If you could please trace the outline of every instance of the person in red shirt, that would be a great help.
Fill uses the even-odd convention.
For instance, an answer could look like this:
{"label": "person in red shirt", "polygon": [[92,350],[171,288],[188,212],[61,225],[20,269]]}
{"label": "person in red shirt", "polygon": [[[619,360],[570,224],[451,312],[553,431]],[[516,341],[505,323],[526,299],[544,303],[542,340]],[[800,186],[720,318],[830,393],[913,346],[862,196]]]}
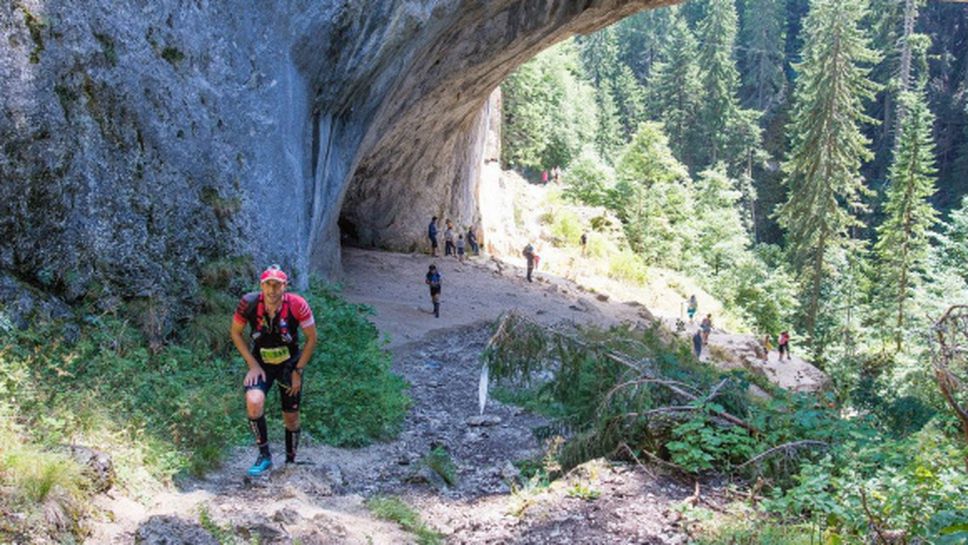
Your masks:
{"label": "person in red shirt", "polygon": [[782,361],[785,353],[787,361],[790,361],[791,358],[789,345],[790,341],[790,336],[788,331],[782,331],[778,340],[779,360]]}
{"label": "person in red shirt", "polygon": [[[246,294],[241,299],[233,316],[230,333],[233,343],[249,368],[244,380],[246,408],[250,424],[259,452],[257,460],[248,471],[249,475],[258,476],[272,468],[272,460],[268,444],[264,405],[266,396],[274,383],[278,381],[285,428],[286,450],[286,463],[294,463],[299,440],[300,428],[299,410],[303,373],[311,357],[317,342],[317,334],[312,312],[306,300],[293,293],[286,293],[288,277],[276,264],[263,271],[260,277],[260,291]],[[299,328],[306,335],[304,347],[299,347]],[[248,342],[242,337],[247,325],[251,328]]]}

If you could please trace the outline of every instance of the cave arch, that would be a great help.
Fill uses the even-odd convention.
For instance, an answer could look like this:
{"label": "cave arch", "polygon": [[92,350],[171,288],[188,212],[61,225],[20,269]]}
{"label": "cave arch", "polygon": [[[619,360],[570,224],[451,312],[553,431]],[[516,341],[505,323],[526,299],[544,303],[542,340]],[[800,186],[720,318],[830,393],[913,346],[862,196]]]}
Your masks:
{"label": "cave arch", "polygon": [[[357,35],[329,64],[301,63],[301,69],[314,84],[313,173],[315,192],[327,195],[315,200],[339,204],[311,211],[310,255],[314,268],[326,269],[339,262],[339,224],[353,225],[356,244],[410,252],[423,243],[430,216],[451,217],[461,226],[480,222],[476,195],[489,124],[500,113],[499,102],[490,95],[513,70],[545,48],[572,35],[591,32],[644,9],[676,3],[668,0],[505,0],[488,2],[464,0],[418,13],[406,1],[383,7],[354,23],[367,31]],[[354,59],[355,45],[376,39],[384,40],[384,51],[397,58]],[[412,31],[386,35],[387,27],[369,26],[365,17],[384,18]],[[333,93],[332,74],[352,74],[342,93]],[[312,51],[312,43],[305,41],[296,51]]]}

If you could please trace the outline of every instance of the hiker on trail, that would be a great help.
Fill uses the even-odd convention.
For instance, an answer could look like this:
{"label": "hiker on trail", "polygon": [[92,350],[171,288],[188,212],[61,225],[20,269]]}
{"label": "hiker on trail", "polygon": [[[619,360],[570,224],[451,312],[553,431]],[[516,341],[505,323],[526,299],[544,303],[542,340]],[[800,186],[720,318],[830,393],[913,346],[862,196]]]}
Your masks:
{"label": "hiker on trail", "polygon": [[536,265],[537,257],[533,244],[528,243],[524,249],[522,253],[526,260],[527,264],[527,273],[526,277],[528,282],[532,282],[532,274],[534,269]]}
{"label": "hiker on trail", "polygon": [[448,220],[446,222],[446,228],[444,233],[445,249],[445,256],[455,255],[454,233],[452,221]]}
{"label": "hiker on trail", "polygon": [[556,165],[553,169],[552,172],[552,177],[553,181],[556,185],[560,183],[560,176],[561,172],[560,167]]}
{"label": "hiker on trail", "polygon": [[697,329],[695,334],[693,335],[692,340],[694,353],[696,358],[699,359],[701,356],[703,345],[705,344],[704,337],[701,330]]}
{"label": "hiker on trail", "polygon": [[547,170],[542,170],[541,175],[541,184],[545,186],[548,182],[548,178],[549,174]]}
{"label": "hiker on trail", "polygon": [[766,334],[762,340],[762,344],[764,351],[764,359],[765,361],[769,359],[769,353],[773,348],[771,334]]}
{"label": "hiker on trail", "polygon": [[467,241],[470,247],[472,254],[476,256],[479,255],[479,247],[477,239],[476,233],[472,225],[468,230],[467,237]]}
{"label": "hiker on trail", "polygon": [[580,239],[581,255],[583,258],[586,254],[588,237],[587,239],[587,233],[583,232],[581,235]]}
{"label": "hiker on trail", "polygon": [[687,312],[690,323],[692,323],[698,308],[698,303],[695,294],[690,296],[688,303]]}
{"label": "hiker on trail", "polygon": [[463,263],[465,252],[465,242],[463,234],[459,234],[458,239],[456,243],[457,255],[459,262]]}
{"label": "hiker on trail", "polygon": [[433,216],[431,221],[428,227],[428,236],[430,240],[431,246],[431,253],[432,257],[437,257],[438,242],[437,239],[438,232],[437,221],[438,217]]}
{"label": "hiker on trail", "polygon": [[790,340],[790,336],[788,331],[782,331],[778,340],[779,360],[781,361],[783,360],[783,356],[785,353],[789,362],[791,358],[789,344]]}
{"label": "hiker on trail", "polygon": [[436,265],[431,264],[425,278],[425,283],[430,287],[430,294],[433,305],[433,312],[435,317],[439,318],[441,283],[441,275],[437,270]]}
{"label": "hiker on trail", "polygon": [[708,340],[712,327],[711,313],[706,316],[701,322],[700,327],[702,334],[703,344],[708,346]]}
{"label": "hiker on trail", "polygon": [[[309,362],[317,342],[317,333],[312,312],[306,300],[293,293],[286,293],[288,277],[277,265],[272,265],[260,275],[260,292],[251,292],[242,297],[233,316],[230,332],[233,343],[248,367],[244,380],[246,408],[250,426],[259,450],[258,458],[248,470],[249,475],[258,476],[272,468],[272,460],[268,443],[264,406],[266,397],[273,384],[278,381],[285,431],[286,463],[294,463],[300,435],[299,411],[304,369]],[[306,336],[305,346],[299,348],[299,328]],[[250,343],[242,336],[247,324],[250,328]]]}

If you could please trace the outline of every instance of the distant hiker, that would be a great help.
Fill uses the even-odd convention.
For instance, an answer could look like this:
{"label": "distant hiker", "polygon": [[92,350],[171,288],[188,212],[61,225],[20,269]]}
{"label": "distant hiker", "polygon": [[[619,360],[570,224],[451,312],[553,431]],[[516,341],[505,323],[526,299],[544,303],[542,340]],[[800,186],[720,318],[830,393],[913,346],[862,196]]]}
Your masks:
{"label": "distant hiker", "polygon": [[701,357],[702,350],[705,343],[704,337],[701,330],[697,329],[695,334],[692,336],[692,340],[695,357],[698,359]]}
{"label": "distant hiker", "polygon": [[445,256],[455,255],[454,233],[452,221],[448,220],[446,222],[446,228],[444,233],[445,247]]}
{"label": "distant hiker", "polygon": [[552,177],[553,181],[556,185],[560,183],[560,176],[561,172],[560,167],[556,165],[553,169],[552,172]]}
{"label": "distant hiker", "polygon": [[465,242],[463,234],[459,234],[458,239],[456,243],[457,256],[460,262],[462,263],[464,259],[465,251]]}
{"label": "distant hiker", "polygon": [[541,175],[541,184],[545,186],[548,182],[548,180],[549,174],[547,170],[542,170]]}
{"label": "distant hiker", "polygon": [[[309,362],[317,342],[317,335],[313,314],[306,300],[293,293],[286,293],[288,277],[277,265],[272,265],[260,275],[260,291],[245,294],[240,301],[233,316],[230,331],[232,341],[248,367],[244,380],[246,408],[250,426],[259,450],[258,458],[248,470],[249,475],[258,476],[272,468],[264,409],[265,398],[274,382],[278,381],[285,431],[286,463],[294,463],[299,441],[300,431],[299,411],[304,369]],[[306,334],[306,341],[301,350],[299,344],[299,328]],[[250,326],[250,343],[242,337],[246,325]]]}
{"label": "distant hiker", "polygon": [[433,216],[431,221],[428,227],[428,236],[430,240],[431,246],[431,253],[432,257],[437,257],[438,242],[437,239],[438,232],[437,221],[438,217]]}
{"label": "distant hiker", "polygon": [[467,242],[470,246],[472,254],[476,256],[479,255],[479,247],[477,239],[476,233],[473,226],[468,229],[467,238]]}
{"label": "distant hiker", "polygon": [[701,322],[700,327],[702,334],[703,344],[708,346],[708,340],[712,327],[711,313],[706,316]]}
{"label": "distant hiker", "polygon": [[779,358],[781,362],[783,359],[783,355],[786,354],[788,362],[791,358],[789,344],[790,340],[790,336],[788,331],[782,331],[780,335],[778,342]]}
{"label": "distant hiker", "polygon": [[429,286],[431,299],[433,306],[433,314],[439,319],[441,285],[441,275],[437,270],[436,265],[431,264],[426,275],[425,283]]}
{"label": "distant hiker", "polygon": [[698,303],[695,295],[693,293],[689,299],[687,309],[687,313],[691,324],[693,321],[698,308]]}
{"label": "distant hiker", "polygon": [[524,249],[522,253],[526,260],[527,266],[527,273],[526,277],[528,282],[532,282],[532,274],[534,269],[536,265],[537,258],[534,247],[531,243],[528,243]]}
{"label": "distant hiker", "polygon": [[586,255],[587,243],[588,239],[587,234],[586,232],[583,232],[580,237],[581,256],[585,256]]}
{"label": "distant hiker", "polygon": [[762,341],[762,345],[764,352],[764,361],[767,361],[769,358],[769,353],[773,348],[771,334],[766,334]]}

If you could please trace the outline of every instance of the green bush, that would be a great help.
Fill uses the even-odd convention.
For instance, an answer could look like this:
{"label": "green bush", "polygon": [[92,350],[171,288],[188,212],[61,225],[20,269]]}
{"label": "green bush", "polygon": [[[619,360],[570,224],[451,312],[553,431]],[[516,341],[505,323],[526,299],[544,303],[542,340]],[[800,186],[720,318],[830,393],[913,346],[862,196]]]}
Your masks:
{"label": "green bush", "polygon": [[612,256],[609,262],[609,270],[608,275],[614,279],[629,282],[638,285],[642,285],[646,283],[648,278],[648,267],[640,256],[629,251],[623,251]]}
{"label": "green bush", "polygon": [[[248,439],[241,383],[245,368],[232,348],[225,346],[213,353],[218,329],[226,340],[235,298],[212,294],[204,299],[213,301],[206,316],[213,333],[194,338],[183,326],[179,341],[152,352],[144,335],[119,315],[84,315],[76,343],[64,344],[66,324],[40,324],[31,329],[0,331],[0,404],[19,405],[16,421],[25,432],[23,443],[37,452],[67,442],[94,445],[111,452],[116,461],[121,486],[138,486],[146,469],[154,478],[166,481],[180,472],[202,473],[220,462],[228,447]],[[315,436],[336,445],[361,445],[391,436],[399,427],[409,403],[405,381],[389,372],[390,357],[382,348],[375,327],[366,320],[367,309],[344,302],[333,291],[315,282],[307,296],[313,306],[320,340],[305,382],[304,427]],[[270,418],[278,418],[278,411],[269,411]],[[197,316],[188,326],[199,324]],[[273,424],[273,434],[282,428]]]}
{"label": "green bush", "polygon": [[551,233],[554,238],[555,245],[559,247],[571,246],[575,246],[579,244],[579,240],[582,233],[582,227],[580,219],[574,212],[564,209],[558,209],[554,215],[551,224]]}
{"label": "green bush", "polygon": [[391,355],[383,349],[375,326],[365,318],[373,312],[368,307],[346,303],[335,292],[314,281],[308,300],[314,311],[319,341],[317,348],[306,374],[305,401],[302,408],[304,426],[327,442],[339,446],[362,446],[374,440],[392,437],[399,430],[410,404],[405,380],[390,372]]}

